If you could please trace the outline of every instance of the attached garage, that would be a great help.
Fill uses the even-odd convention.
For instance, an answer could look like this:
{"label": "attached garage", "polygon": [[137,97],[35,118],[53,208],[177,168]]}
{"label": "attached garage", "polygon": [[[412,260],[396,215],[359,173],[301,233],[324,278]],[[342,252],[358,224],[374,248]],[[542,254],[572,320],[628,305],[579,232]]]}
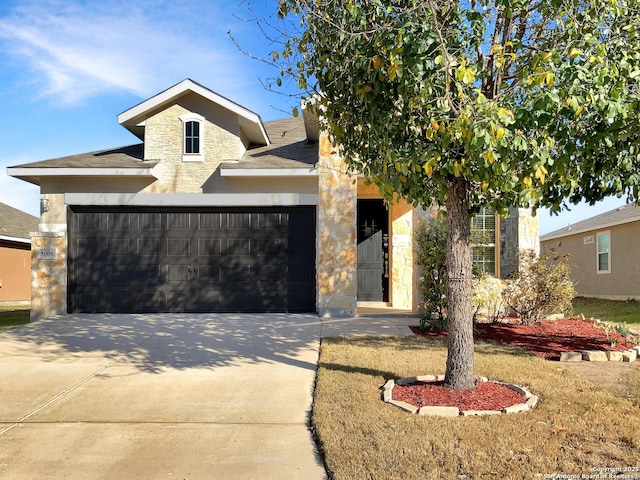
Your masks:
{"label": "attached garage", "polygon": [[158,312],[316,312],[315,249],[315,207],[241,207],[198,208],[132,207],[86,207],[77,206],[69,208],[68,281],[68,313],[108,312],[113,313]]}

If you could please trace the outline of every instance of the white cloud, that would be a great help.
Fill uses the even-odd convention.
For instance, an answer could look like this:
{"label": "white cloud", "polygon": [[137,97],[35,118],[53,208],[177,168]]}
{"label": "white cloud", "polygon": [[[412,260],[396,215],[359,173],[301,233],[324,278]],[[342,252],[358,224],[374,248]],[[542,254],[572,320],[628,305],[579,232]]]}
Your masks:
{"label": "white cloud", "polygon": [[0,21],[0,42],[4,43],[3,52],[27,67],[28,75],[20,77],[34,80],[41,95],[54,98],[61,103],[75,104],[90,96],[106,92],[123,91],[145,98],[189,77],[228,95],[233,95],[255,79],[251,72],[241,73],[242,65],[251,65],[227,38],[227,31],[234,18],[225,3],[202,0],[179,2],[101,0],[77,1],[41,1],[23,2]]}

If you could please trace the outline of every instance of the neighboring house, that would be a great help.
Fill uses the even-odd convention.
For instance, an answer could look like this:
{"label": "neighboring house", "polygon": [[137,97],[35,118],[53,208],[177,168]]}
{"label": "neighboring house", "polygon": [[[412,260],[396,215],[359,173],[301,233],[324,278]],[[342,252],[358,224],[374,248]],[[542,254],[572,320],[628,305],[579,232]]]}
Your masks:
{"label": "neighboring house", "polygon": [[0,303],[7,302],[26,302],[30,300],[31,296],[31,233],[38,230],[39,219],[22,211],[0,202]]}
{"label": "neighboring house", "polygon": [[618,300],[640,299],[640,225],[640,207],[630,204],[604,213],[555,231],[546,234],[540,237],[542,252],[548,252],[553,249],[560,254],[570,254],[569,261],[571,269],[571,277],[574,282],[577,295]]}
{"label": "neighboring house", "polygon": [[[326,135],[320,131],[317,119],[305,109],[300,117],[264,123],[258,115],[188,79],[118,115],[118,122],[141,140],[142,144],[9,167],[8,174],[40,186],[43,211],[38,233],[34,236],[34,277],[32,317],[69,312],[262,312],[316,312],[324,316],[355,314],[358,301],[377,302],[395,309],[417,311],[418,271],[414,264],[414,227],[424,213],[401,201],[386,208],[375,187],[365,185],[364,180],[345,174],[344,164]],[[493,255],[495,272],[500,272],[500,253],[535,247],[538,225],[526,210],[514,211],[514,217],[495,230],[503,231],[481,256]],[[509,238],[512,245],[502,245]]]}

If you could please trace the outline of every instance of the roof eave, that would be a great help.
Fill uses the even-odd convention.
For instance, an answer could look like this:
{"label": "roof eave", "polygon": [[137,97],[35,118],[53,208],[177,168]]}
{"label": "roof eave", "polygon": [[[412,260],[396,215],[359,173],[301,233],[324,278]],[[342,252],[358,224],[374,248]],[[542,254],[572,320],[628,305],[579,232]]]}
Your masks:
{"label": "roof eave", "polygon": [[595,226],[573,229],[575,228],[568,229],[558,232],[551,232],[540,237],[540,241],[548,241],[575,235],[583,234],[588,232],[601,231],[613,227],[633,222],[640,221],[640,215],[617,221],[607,222]]}
{"label": "roof eave", "polygon": [[146,119],[145,115],[152,110],[169,104],[177,98],[191,91],[228,110],[237,115],[239,127],[243,128],[251,143],[269,145],[270,141],[259,115],[216,93],[190,79],[186,79],[118,115],[118,122],[139,138],[144,138],[141,130]]}
{"label": "roof eave", "polygon": [[43,177],[136,177],[157,178],[152,171],[154,167],[136,168],[57,168],[39,168],[17,167],[7,167],[7,175],[39,186]]}

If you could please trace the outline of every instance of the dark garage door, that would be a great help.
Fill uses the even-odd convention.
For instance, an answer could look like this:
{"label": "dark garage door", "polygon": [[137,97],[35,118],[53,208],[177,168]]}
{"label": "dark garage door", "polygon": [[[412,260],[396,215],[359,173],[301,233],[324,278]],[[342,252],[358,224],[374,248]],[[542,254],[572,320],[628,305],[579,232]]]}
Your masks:
{"label": "dark garage door", "polygon": [[311,207],[197,209],[119,208],[72,207],[70,213],[69,250],[69,312],[76,312],[307,312],[315,311],[315,208]]}

